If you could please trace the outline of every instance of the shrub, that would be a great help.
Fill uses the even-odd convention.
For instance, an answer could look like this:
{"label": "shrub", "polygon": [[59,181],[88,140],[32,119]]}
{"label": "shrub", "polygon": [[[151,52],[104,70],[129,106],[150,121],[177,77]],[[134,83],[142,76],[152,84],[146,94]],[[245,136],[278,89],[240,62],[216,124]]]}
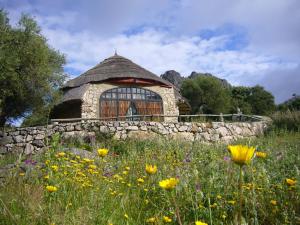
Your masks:
{"label": "shrub", "polygon": [[273,119],[273,124],[275,128],[280,129],[285,129],[289,130],[298,131],[300,130],[300,111],[292,111],[288,110],[284,112],[282,112],[278,111],[273,114],[271,118]]}

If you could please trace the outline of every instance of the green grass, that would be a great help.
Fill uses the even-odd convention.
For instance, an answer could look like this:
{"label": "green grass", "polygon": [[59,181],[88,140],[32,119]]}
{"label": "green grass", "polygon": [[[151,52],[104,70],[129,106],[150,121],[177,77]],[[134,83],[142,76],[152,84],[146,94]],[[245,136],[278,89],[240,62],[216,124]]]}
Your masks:
{"label": "green grass", "polygon": [[[106,142],[102,145],[98,142],[98,147],[104,147],[110,149],[109,154],[103,159],[97,156],[93,162],[85,162],[74,155],[67,153],[66,157],[55,156],[61,151],[62,147],[56,143],[43,156],[36,156],[35,160],[42,162],[49,160],[47,164],[38,164],[29,172],[20,177],[19,170],[13,171],[4,185],[0,187],[0,224],[6,225],[13,224],[21,225],[48,224],[69,224],[75,225],[92,224],[105,225],[109,224],[118,225],[134,225],[151,224],[146,222],[151,217],[155,218],[154,224],[164,224],[162,217],[167,216],[173,220],[170,224],[178,224],[178,216],[185,225],[194,224],[198,220],[211,224],[235,224],[238,208],[238,166],[224,158],[229,156],[225,145],[221,144],[211,145],[196,143],[188,143],[160,140],[155,142],[130,141],[122,142],[118,141]],[[271,133],[264,137],[250,140],[242,140],[235,143],[256,146],[258,150],[268,153],[266,159],[254,158],[251,164],[244,168],[243,205],[242,215],[248,224],[299,224],[300,203],[299,198],[300,133],[277,132]],[[177,177],[180,181],[174,190],[166,191],[159,187],[158,182],[169,177]],[[145,164],[157,165],[158,169],[157,173],[149,176],[145,171]],[[285,183],[285,178],[292,178],[299,181],[293,189]],[[58,191],[50,193],[45,189],[46,185],[52,185],[58,187]],[[96,165],[96,169],[88,170],[89,164]],[[53,164],[59,166],[56,173],[52,168]],[[145,183],[138,183],[137,178],[143,178]],[[271,204],[271,200],[276,201],[276,205]],[[44,179],[45,175],[49,175],[49,179]],[[123,215],[128,214],[128,219]],[[125,169],[130,166],[130,170]]]}

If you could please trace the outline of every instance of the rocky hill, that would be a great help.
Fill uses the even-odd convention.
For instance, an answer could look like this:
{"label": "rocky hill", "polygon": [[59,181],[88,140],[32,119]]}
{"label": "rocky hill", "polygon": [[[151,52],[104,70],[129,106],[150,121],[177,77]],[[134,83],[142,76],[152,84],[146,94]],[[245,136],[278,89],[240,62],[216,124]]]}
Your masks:
{"label": "rocky hill", "polygon": [[185,77],[181,76],[181,74],[174,70],[168,70],[170,71],[166,71],[163,75],[162,73],[161,78],[166,80],[170,82],[179,89],[180,89],[182,84],[185,79],[192,79],[198,76],[207,76],[212,77],[220,81],[224,87],[231,87],[231,86],[226,79],[221,79],[209,73],[199,73],[194,71],[187,77]]}

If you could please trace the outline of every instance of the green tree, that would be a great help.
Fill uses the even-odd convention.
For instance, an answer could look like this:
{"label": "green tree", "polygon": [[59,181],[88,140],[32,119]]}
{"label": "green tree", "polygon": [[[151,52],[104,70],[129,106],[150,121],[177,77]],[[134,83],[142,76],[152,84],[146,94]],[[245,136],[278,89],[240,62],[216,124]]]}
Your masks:
{"label": "green tree", "polygon": [[252,106],[249,102],[249,97],[251,93],[252,88],[250,87],[237,86],[231,88],[232,106],[232,108],[231,112],[233,113],[237,113],[237,109],[239,108],[243,114],[251,114],[252,112]]}
{"label": "green tree", "polygon": [[181,89],[182,95],[188,99],[191,105],[192,109],[192,113],[225,113],[229,111],[231,102],[230,93],[229,89],[224,87],[218,79],[211,77],[200,76],[190,79],[186,79],[183,83]]}
{"label": "green tree", "polygon": [[54,101],[53,94],[63,83],[65,79],[63,72],[63,66],[65,63],[65,57],[59,52],[50,47],[47,43],[46,39],[42,35],[39,27],[35,21],[28,15],[23,15],[16,27],[10,26],[7,14],[4,10],[0,10],[0,127],[3,127],[6,122],[10,119],[14,119],[30,115]]}
{"label": "green tree", "polygon": [[274,97],[271,93],[267,91],[261,86],[258,85],[253,87],[252,86],[250,94],[247,100],[250,104],[252,108],[252,113],[258,115],[268,115],[274,112],[275,108]]}

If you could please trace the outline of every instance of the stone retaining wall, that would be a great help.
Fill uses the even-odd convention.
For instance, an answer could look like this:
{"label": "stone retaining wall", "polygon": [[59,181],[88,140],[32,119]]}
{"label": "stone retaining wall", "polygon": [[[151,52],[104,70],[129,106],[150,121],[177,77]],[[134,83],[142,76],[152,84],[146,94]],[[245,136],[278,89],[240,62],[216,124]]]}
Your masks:
{"label": "stone retaining wall", "polygon": [[32,154],[40,151],[46,146],[47,138],[49,138],[55,133],[59,133],[64,137],[77,136],[95,136],[96,132],[111,134],[116,139],[124,140],[128,138],[145,139],[153,139],[159,137],[170,139],[189,141],[212,142],[224,142],[228,143],[239,138],[250,137],[254,137],[262,134],[267,127],[267,123],[263,121],[257,122],[244,122],[224,123],[220,122],[206,123],[191,123],[185,122],[177,123],[155,122],[116,122],[102,121],[92,122],[82,122],[59,124],[37,127],[17,128],[13,130],[0,133],[0,154],[4,154],[10,152],[22,152],[25,154]]}

